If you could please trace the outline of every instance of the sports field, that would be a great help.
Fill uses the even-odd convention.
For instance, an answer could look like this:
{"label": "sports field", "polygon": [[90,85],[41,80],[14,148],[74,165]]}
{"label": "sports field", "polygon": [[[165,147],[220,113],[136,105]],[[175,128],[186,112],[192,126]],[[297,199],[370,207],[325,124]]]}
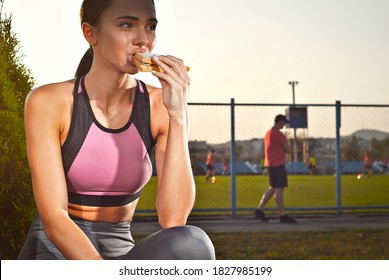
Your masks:
{"label": "sports field", "polygon": [[[287,208],[292,209],[309,209],[310,211],[322,208],[336,208],[336,176],[328,176],[288,175],[289,186],[285,191],[285,203]],[[357,175],[343,175],[341,179],[341,201],[342,207],[361,207],[368,208],[372,211],[380,211],[384,208],[389,209],[389,176],[385,175],[375,175],[369,178],[357,179]],[[231,208],[231,189],[229,176],[216,176],[216,184],[206,183],[204,176],[195,176],[197,192],[196,200],[194,208],[194,213],[198,210],[205,215],[208,210],[223,209],[227,210]],[[253,176],[238,175],[236,178],[236,209],[243,210],[255,209],[262,194],[268,188],[268,177],[263,175]],[[147,210],[155,210],[156,181],[156,177],[153,177],[143,191],[139,202],[138,209]],[[274,208],[275,204],[273,200],[268,203],[268,208]]]}
{"label": "sports field", "polygon": [[[388,239],[389,229],[356,229],[354,230],[338,230],[311,232],[296,231],[278,232],[213,233],[209,235],[215,247],[217,260],[389,260],[389,244]],[[146,236],[141,235],[135,235],[134,238],[138,242]]]}

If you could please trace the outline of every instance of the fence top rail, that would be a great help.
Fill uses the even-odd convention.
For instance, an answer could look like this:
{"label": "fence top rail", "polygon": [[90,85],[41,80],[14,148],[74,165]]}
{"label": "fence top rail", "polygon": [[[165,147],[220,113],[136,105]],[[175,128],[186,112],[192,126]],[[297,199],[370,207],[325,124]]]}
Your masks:
{"label": "fence top rail", "polygon": [[341,104],[342,107],[378,107],[389,108],[389,104]]}
{"label": "fence top rail", "polygon": [[310,107],[308,106],[314,107],[312,106],[321,107],[334,107],[336,106],[335,102],[334,104],[299,104],[281,103],[236,103],[233,105],[238,106],[271,106],[296,107]]}
{"label": "fence top rail", "polygon": [[231,103],[197,103],[189,102],[188,105],[192,105],[197,106],[195,105],[204,106],[231,106]]}
{"label": "fence top rail", "polygon": [[[337,103],[329,104],[300,104],[280,103],[234,103],[234,106],[279,106],[300,107],[335,107]],[[340,104],[341,107],[376,107],[389,108],[389,104]],[[195,103],[191,102],[187,104],[189,105],[198,106],[231,106],[231,103]]]}

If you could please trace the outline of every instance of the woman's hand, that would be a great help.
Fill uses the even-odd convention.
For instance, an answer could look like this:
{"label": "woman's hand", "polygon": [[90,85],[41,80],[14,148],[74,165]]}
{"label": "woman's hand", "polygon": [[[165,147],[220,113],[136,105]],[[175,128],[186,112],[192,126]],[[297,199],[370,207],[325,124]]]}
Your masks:
{"label": "woman's hand", "polygon": [[155,62],[164,72],[152,72],[160,80],[162,87],[163,99],[163,103],[168,111],[169,117],[173,118],[177,118],[184,119],[186,116],[188,96],[189,96],[190,83],[190,79],[188,74],[186,70],[184,62],[182,60],[172,56],[155,55],[153,58]]}

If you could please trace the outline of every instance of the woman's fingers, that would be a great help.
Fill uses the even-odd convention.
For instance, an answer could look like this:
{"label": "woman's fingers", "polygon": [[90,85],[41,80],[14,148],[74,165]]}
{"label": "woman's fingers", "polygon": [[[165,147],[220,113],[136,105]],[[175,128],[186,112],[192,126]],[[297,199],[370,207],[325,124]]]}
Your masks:
{"label": "woman's fingers", "polygon": [[162,86],[163,94],[163,102],[165,106],[168,110],[170,116],[179,116],[184,117],[186,114],[186,105],[188,101],[188,96],[190,85],[190,79],[188,74],[185,68],[184,62],[182,60],[172,56],[158,56],[154,58],[155,63],[164,71],[162,72],[152,72],[160,81]]}
{"label": "woman's fingers", "polygon": [[172,77],[172,78],[179,82],[183,81],[186,83],[190,83],[190,79],[185,66],[184,62],[180,59],[173,56],[165,56],[159,55],[161,56],[156,56],[153,58],[156,64],[163,70],[163,74],[166,74],[166,75],[161,75],[161,77],[166,77],[167,74],[168,75]]}

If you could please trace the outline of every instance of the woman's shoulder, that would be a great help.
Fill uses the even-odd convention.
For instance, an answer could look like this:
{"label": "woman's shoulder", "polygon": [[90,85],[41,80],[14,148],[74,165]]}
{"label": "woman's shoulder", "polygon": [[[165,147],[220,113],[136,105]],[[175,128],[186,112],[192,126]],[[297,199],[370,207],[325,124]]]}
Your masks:
{"label": "woman's shoulder", "polygon": [[71,80],[60,82],[42,85],[35,88],[29,93],[26,100],[26,104],[33,103],[43,103],[47,105],[57,105],[61,106],[64,105],[64,102],[68,102],[72,100],[72,96],[75,80]]}
{"label": "woman's shoulder", "polygon": [[73,80],[70,80],[59,82],[42,85],[35,88],[28,94],[31,95],[48,95],[48,97],[51,97],[56,94],[61,94],[72,93],[73,91],[74,86],[75,82],[75,79],[71,79]]}
{"label": "woman's shoulder", "polygon": [[142,82],[146,85],[147,91],[150,97],[154,98],[155,97],[161,97],[162,95],[162,89],[159,87],[157,87],[153,85],[146,83]]}
{"label": "woman's shoulder", "polygon": [[145,84],[146,86],[150,101],[150,105],[155,108],[156,107],[161,107],[159,106],[165,107],[163,106],[162,95],[162,88],[149,84]]}
{"label": "woman's shoulder", "polygon": [[73,89],[75,81],[73,80],[43,85],[36,88],[31,91],[28,95],[26,99],[25,106],[25,114],[26,118],[35,119],[40,121],[63,122],[66,118],[71,110],[73,103]]}
{"label": "woman's shoulder", "polygon": [[166,131],[168,126],[168,113],[166,108],[163,104],[162,93],[162,88],[157,87],[146,83],[147,91],[149,96],[150,104],[150,109],[151,125],[154,139],[158,139],[158,135]]}

